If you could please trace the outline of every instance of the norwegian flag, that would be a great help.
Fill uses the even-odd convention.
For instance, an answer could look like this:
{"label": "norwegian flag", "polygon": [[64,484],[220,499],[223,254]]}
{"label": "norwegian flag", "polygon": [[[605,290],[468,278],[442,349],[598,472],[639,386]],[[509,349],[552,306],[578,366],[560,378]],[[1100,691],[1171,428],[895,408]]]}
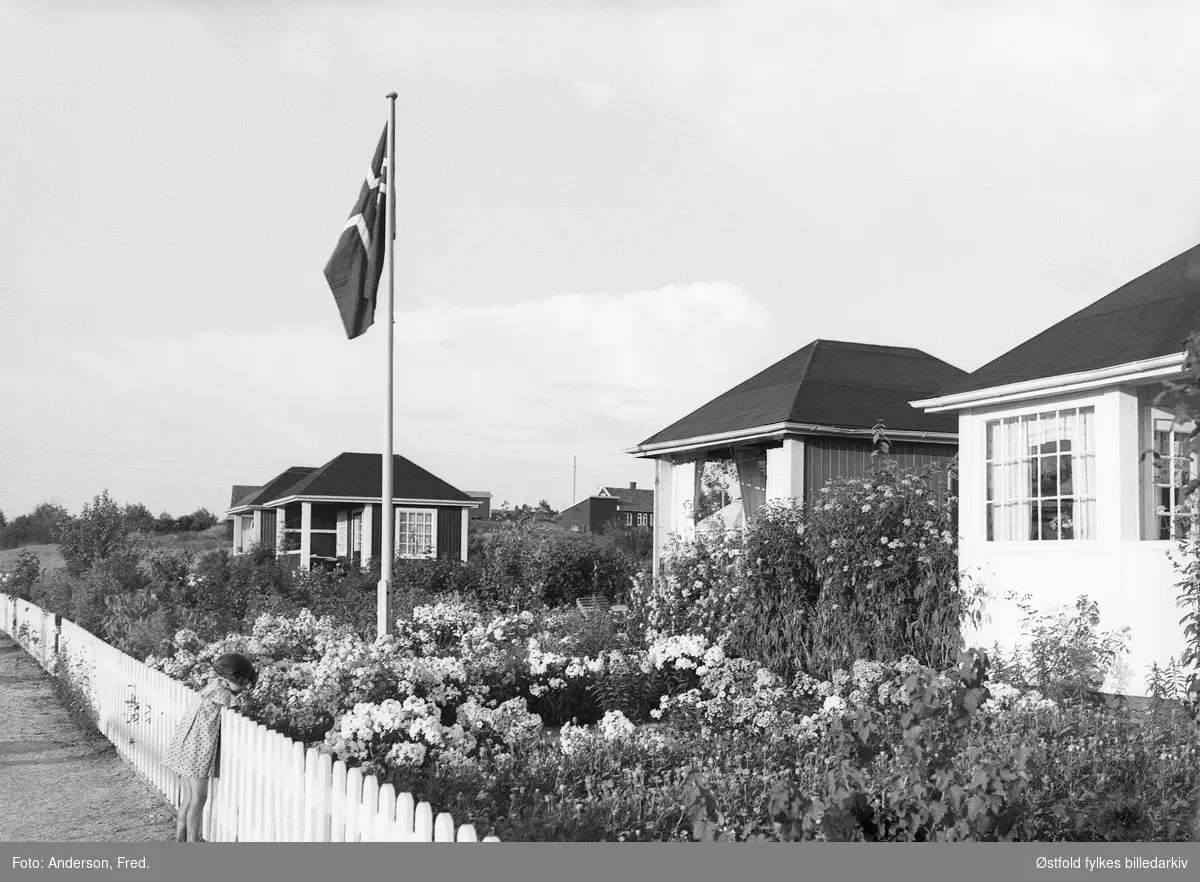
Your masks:
{"label": "norwegian flag", "polygon": [[348,338],[352,339],[362,334],[373,324],[377,290],[384,263],[387,192],[388,187],[386,153],[387,129],[385,125],[371,162],[370,169],[332,255],[325,267],[324,274],[336,301]]}

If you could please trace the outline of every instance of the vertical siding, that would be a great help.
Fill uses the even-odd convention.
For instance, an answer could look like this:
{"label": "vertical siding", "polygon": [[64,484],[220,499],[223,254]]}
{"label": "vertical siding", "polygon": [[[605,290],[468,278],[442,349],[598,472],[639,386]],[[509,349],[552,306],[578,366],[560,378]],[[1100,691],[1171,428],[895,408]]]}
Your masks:
{"label": "vertical siding", "polygon": [[[806,436],[805,441],[805,501],[810,502],[818,495],[821,487],[834,478],[864,478],[872,471],[872,446],[871,439]],[[894,461],[903,469],[913,469],[935,464],[942,467],[956,455],[958,446],[921,444],[910,442],[893,442],[886,459]]]}
{"label": "vertical siding", "polygon": [[437,522],[436,553],[437,558],[448,558],[452,560],[459,560],[461,552],[462,526],[461,508],[455,507],[438,507]]}
{"label": "vertical siding", "polygon": [[[382,549],[382,531],[385,527],[381,522],[382,504],[373,504],[371,507],[373,511],[372,520],[373,525],[371,556],[376,560],[380,560]],[[393,517],[386,526],[386,528],[394,531],[395,527],[395,521]]]}
{"label": "vertical siding", "polygon": [[263,547],[270,550],[274,550],[276,546],[277,520],[277,513],[275,509],[264,509],[261,513],[261,531],[260,542]]}

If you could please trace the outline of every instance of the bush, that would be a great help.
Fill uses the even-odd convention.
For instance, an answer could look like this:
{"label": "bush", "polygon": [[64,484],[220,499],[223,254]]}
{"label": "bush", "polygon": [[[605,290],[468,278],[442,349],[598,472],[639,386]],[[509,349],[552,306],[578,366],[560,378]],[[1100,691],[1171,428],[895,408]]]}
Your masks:
{"label": "bush", "polygon": [[79,576],[86,572],[93,564],[128,551],[130,529],[124,518],[124,512],[109,496],[106,489],[89,504],[84,505],[79,517],[64,520],[60,532],[60,548],[67,570],[71,575]]}
{"label": "bush", "polygon": [[751,520],[745,533],[741,591],[728,647],[731,652],[758,660],[766,667],[789,679],[801,670],[815,671],[823,668],[822,661],[813,657],[811,641],[812,615],[820,593],[820,586],[804,540],[804,514],[800,508],[784,503],[772,503],[761,508]]}
{"label": "bush", "polygon": [[1119,655],[1128,652],[1129,628],[1102,633],[1098,632],[1100,617],[1098,604],[1083,595],[1079,596],[1073,610],[1066,608],[1044,611],[1033,608],[1028,594],[1015,599],[1023,614],[1022,627],[1029,640],[1005,660],[1006,672],[1014,682],[1031,685],[1057,701],[1069,699],[1080,701],[1101,688],[1114,668]]}
{"label": "bush", "polygon": [[40,559],[32,551],[24,550],[19,555],[8,572],[0,575],[0,589],[7,593],[28,601],[32,601],[37,585],[41,578],[41,572]]}
{"label": "bush", "polygon": [[550,533],[542,536],[535,561],[537,582],[542,586],[542,601],[550,607],[574,604],[578,597],[591,595],[603,595],[611,601],[628,590],[633,569],[629,560],[610,544],[589,537]]}
{"label": "bush", "polygon": [[820,582],[820,593],[811,613],[809,660],[815,673],[846,666],[857,659],[895,660],[908,653],[937,668],[952,664],[962,648],[961,624],[966,620],[979,621],[981,596],[960,584],[954,498],[936,499],[925,473],[904,472],[889,464],[867,480],[837,479],[827,484],[808,512],[805,541]]}

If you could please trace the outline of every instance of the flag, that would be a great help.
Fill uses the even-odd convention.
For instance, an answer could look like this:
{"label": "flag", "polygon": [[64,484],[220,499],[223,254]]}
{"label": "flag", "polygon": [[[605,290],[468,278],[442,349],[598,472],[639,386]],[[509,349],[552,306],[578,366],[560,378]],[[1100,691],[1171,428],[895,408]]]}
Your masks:
{"label": "flag", "polygon": [[352,339],[362,334],[373,324],[377,290],[385,258],[385,210],[387,202],[386,155],[387,129],[385,125],[357,200],[344,227],[336,247],[325,268],[324,272],[342,318],[348,338]]}

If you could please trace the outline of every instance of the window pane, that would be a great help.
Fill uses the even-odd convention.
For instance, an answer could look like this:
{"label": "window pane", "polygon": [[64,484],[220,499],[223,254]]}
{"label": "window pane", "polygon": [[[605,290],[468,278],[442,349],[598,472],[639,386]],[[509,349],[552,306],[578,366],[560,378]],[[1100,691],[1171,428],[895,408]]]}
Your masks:
{"label": "window pane", "polygon": [[1072,450],[1074,445],[1077,414],[1073,409],[1069,411],[1064,411],[1059,414],[1058,427],[1059,449],[1064,452]]}
{"label": "window pane", "polygon": [[1059,494],[1064,497],[1072,495],[1072,458],[1067,455],[1060,455],[1058,458],[1059,470]]}
{"label": "window pane", "polygon": [[1074,539],[1074,509],[1075,503],[1071,500],[1065,499],[1060,501],[1059,505],[1060,519],[1060,539]]}
{"label": "window pane", "polygon": [[1038,495],[1042,497],[1054,497],[1058,495],[1058,465],[1056,456],[1041,457],[1039,464],[1039,471],[1040,475],[1039,486],[1040,493]]}
{"label": "window pane", "polygon": [[986,541],[993,541],[996,539],[995,532],[995,518],[996,506],[989,503],[986,507]]}
{"label": "window pane", "polygon": [[1057,452],[1058,428],[1057,413],[1051,412],[1038,414],[1038,442],[1041,447],[1042,452]]}
{"label": "window pane", "polygon": [[1040,537],[1045,540],[1058,540],[1059,511],[1057,501],[1043,501],[1041,504]]}
{"label": "window pane", "polygon": [[1041,521],[1040,506],[1038,502],[1034,501],[1030,507],[1028,522],[1028,538],[1031,540],[1037,540],[1041,538]]}
{"label": "window pane", "polygon": [[1001,425],[1000,421],[993,421],[986,424],[986,459],[991,460],[1000,458],[1001,454]]}
{"label": "window pane", "polygon": [[995,497],[995,488],[996,472],[997,466],[992,463],[986,463],[986,500],[990,503]]}

